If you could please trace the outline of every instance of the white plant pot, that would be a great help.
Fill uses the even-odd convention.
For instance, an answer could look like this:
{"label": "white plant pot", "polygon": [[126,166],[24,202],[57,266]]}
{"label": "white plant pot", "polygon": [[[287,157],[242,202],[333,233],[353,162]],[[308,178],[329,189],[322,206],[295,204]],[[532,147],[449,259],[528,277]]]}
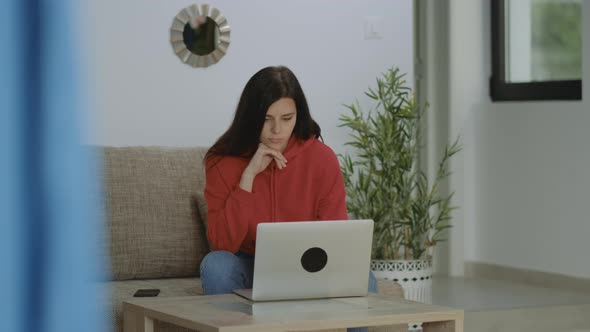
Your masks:
{"label": "white plant pot", "polygon": [[432,303],[432,260],[424,259],[422,260],[371,260],[371,269],[376,278],[381,279],[392,280],[399,283],[403,289],[405,298],[413,301],[430,304]]}

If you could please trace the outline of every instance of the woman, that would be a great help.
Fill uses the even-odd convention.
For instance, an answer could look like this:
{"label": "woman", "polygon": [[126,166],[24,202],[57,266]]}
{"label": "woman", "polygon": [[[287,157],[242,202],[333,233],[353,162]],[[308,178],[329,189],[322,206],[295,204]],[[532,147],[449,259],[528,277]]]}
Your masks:
{"label": "woman", "polygon": [[[201,265],[201,278],[204,294],[218,294],[231,293],[234,289],[252,288],[253,262],[255,251],[256,225],[261,222],[280,222],[314,220],[340,220],[347,219],[344,184],[337,157],[331,149],[320,141],[321,129],[311,117],[306,99],[297,78],[287,67],[266,67],[256,73],[247,83],[240,98],[233,122],[230,127],[206,153],[206,180],[205,197],[208,204],[208,217],[207,236],[213,251],[206,256]],[[369,285],[369,291],[377,292],[376,282],[371,273]]]}

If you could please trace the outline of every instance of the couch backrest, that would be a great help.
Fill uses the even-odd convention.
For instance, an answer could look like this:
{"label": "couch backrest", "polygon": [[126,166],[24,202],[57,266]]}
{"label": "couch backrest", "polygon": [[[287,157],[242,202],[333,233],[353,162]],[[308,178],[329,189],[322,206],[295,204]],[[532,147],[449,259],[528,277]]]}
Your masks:
{"label": "couch backrest", "polygon": [[110,237],[107,247],[110,252],[111,270],[112,279],[117,280],[197,276],[202,258],[208,251],[208,247],[204,227],[193,196],[203,194],[205,180],[203,158],[206,151],[205,147],[185,148],[147,147],[105,147],[103,152],[104,160],[104,183],[107,226],[107,233]]}

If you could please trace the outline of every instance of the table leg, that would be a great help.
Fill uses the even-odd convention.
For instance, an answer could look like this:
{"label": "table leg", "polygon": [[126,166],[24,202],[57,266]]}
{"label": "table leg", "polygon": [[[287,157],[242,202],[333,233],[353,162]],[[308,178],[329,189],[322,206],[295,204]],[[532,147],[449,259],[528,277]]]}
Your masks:
{"label": "table leg", "polygon": [[141,312],[133,310],[129,308],[124,308],[124,332],[154,332],[154,322],[152,318],[145,316]]}
{"label": "table leg", "polygon": [[369,332],[408,332],[408,324],[403,324],[401,325],[393,325],[379,326],[369,327]]}
{"label": "table leg", "polygon": [[[330,329],[318,330],[308,331],[311,332],[345,332],[348,330],[345,328],[341,328],[343,329]],[[301,332],[299,331],[289,331],[292,332]]]}
{"label": "table leg", "polygon": [[458,320],[449,321],[433,322],[423,323],[422,327],[424,332],[463,332],[463,319],[456,319]]}

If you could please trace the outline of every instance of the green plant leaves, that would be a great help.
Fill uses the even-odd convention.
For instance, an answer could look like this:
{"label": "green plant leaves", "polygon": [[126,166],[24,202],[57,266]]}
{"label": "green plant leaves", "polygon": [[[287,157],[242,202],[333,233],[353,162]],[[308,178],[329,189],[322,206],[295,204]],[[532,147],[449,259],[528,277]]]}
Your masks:
{"label": "green plant leaves", "polygon": [[442,196],[439,191],[441,182],[449,175],[448,168],[449,159],[461,150],[458,139],[450,146],[446,147],[435,176],[431,183],[417,164],[420,150],[420,125],[424,110],[415,103],[415,97],[398,68],[391,68],[376,80],[376,87],[369,87],[365,94],[375,102],[375,107],[368,112],[363,112],[358,101],[349,105],[343,105],[351,112],[340,116],[341,126],[349,129],[351,140],[345,143],[355,149],[355,155],[339,155],[342,171],[347,192],[347,206],[350,213],[357,218],[367,218],[375,220],[372,255],[376,259],[414,259],[425,258],[429,248],[444,240],[443,231],[450,227],[452,207],[451,202],[453,194]]}

